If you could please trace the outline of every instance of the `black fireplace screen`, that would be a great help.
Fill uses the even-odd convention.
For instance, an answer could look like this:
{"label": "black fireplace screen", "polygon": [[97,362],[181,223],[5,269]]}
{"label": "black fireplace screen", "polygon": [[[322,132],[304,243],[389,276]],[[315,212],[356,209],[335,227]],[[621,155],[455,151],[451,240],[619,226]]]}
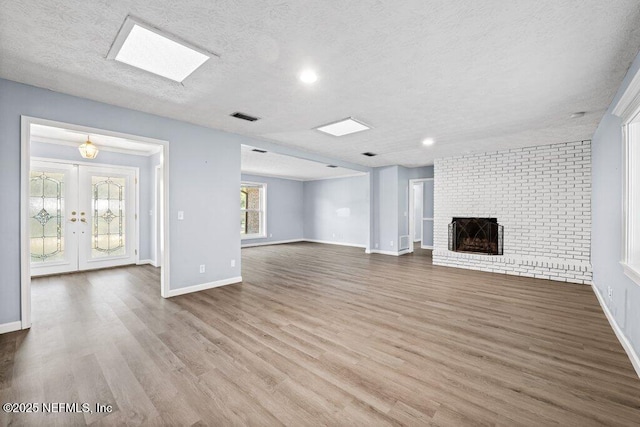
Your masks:
{"label": "black fireplace screen", "polygon": [[496,218],[459,218],[454,218],[449,225],[449,250],[459,252],[470,252],[481,253],[491,255],[503,255],[503,226],[499,225]]}

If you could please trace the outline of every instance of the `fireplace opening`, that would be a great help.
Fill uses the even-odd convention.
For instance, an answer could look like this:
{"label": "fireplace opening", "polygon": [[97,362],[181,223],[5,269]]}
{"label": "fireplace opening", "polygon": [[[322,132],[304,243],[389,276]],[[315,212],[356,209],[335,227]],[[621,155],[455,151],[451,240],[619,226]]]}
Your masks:
{"label": "fireplace opening", "polygon": [[503,255],[503,226],[499,225],[496,218],[484,218],[454,217],[449,225],[449,250],[459,252],[468,252],[481,253],[491,255]]}

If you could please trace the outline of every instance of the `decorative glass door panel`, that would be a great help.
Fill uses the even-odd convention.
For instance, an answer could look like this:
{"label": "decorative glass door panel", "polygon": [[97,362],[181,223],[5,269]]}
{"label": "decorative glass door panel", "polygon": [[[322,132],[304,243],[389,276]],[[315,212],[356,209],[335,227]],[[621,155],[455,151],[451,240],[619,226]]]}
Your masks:
{"label": "decorative glass door panel", "polygon": [[101,176],[92,176],[92,241],[91,254],[92,258],[96,258],[125,255],[126,251],[126,188],[126,179],[121,177]]}
{"label": "decorative glass door panel", "polygon": [[135,249],[133,243],[136,239],[135,232],[135,173],[132,169],[95,167],[87,166],[80,169],[80,186],[81,212],[86,220],[86,229],[80,235],[80,269],[102,268],[135,263],[136,259]]}
{"label": "decorative glass door panel", "polygon": [[31,167],[29,189],[29,207],[28,218],[30,230],[30,248],[32,275],[52,274],[77,270],[77,226],[73,218],[76,212],[69,207],[77,204],[77,170],[76,166],[42,162],[33,162]]}
{"label": "decorative glass door panel", "polygon": [[31,166],[29,211],[31,270],[33,276],[116,266],[135,263],[137,254],[133,243],[136,239],[135,197],[136,187],[135,169],[70,165],[59,163],[34,161]]}

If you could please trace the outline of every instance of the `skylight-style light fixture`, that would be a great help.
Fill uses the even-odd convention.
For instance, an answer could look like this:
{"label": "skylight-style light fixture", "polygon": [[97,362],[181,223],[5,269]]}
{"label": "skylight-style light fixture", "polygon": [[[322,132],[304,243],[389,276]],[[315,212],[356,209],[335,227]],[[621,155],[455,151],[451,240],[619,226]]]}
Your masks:
{"label": "skylight-style light fixture", "polygon": [[82,157],[86,159],[95,159],[97,156],[99,152],[98,148],[91,142],[89,136],[87,136],[87,141],[81,145],[78,148]]}
{"label": "skylight-style light fixture", "polygon": [[195,46],[178,37],[162,31],[131,16],[127,16],[107,56],[108,59],[112,59],[172,80],[177,82],[181,82],[212,57],[218,55]]}
{"label": "skylight-style light fixture", "polygon": [[362,131],[371,129],[371,127],[364,124],[356,120],[351,117],[332,123],[318,127],[317,130],[334,136],[342,136]]}

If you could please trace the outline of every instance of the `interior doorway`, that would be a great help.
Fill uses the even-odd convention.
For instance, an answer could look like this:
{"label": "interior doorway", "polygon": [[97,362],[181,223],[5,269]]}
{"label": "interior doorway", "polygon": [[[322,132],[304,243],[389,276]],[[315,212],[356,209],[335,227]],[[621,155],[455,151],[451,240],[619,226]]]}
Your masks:
{"label": "interior doorway", "polygon": [[433,250],[433,238],[434,212],[433,208],[434,192],[434,178],[424,178],[422,179],[413,179],[409,180],[409,233],[411,237],[409,240],[409,248],[410,252],[414,252],[414,248],[426,249]]}
{"label": "interior doorway", "polygon": [[31,160],[29,204],[31,277],[135,264],[138,260],[137,218],[138,168],[132,168],[103,165],[88,165],[62,160]]}
{"label": "interior doorway", "polygon": [[[20,224],[21,246],[21,321],[23,329],[31,327],[31,277],[136,264],[150,264],[161,267],[159,289],[163,297],[169,297],[169,228],[164,218],[168,218],[168,142],[160,140],[71,124],[23,116],[21,138],[21,220]],[[80,147],[89,139],[99,148],[98,162]]]}

